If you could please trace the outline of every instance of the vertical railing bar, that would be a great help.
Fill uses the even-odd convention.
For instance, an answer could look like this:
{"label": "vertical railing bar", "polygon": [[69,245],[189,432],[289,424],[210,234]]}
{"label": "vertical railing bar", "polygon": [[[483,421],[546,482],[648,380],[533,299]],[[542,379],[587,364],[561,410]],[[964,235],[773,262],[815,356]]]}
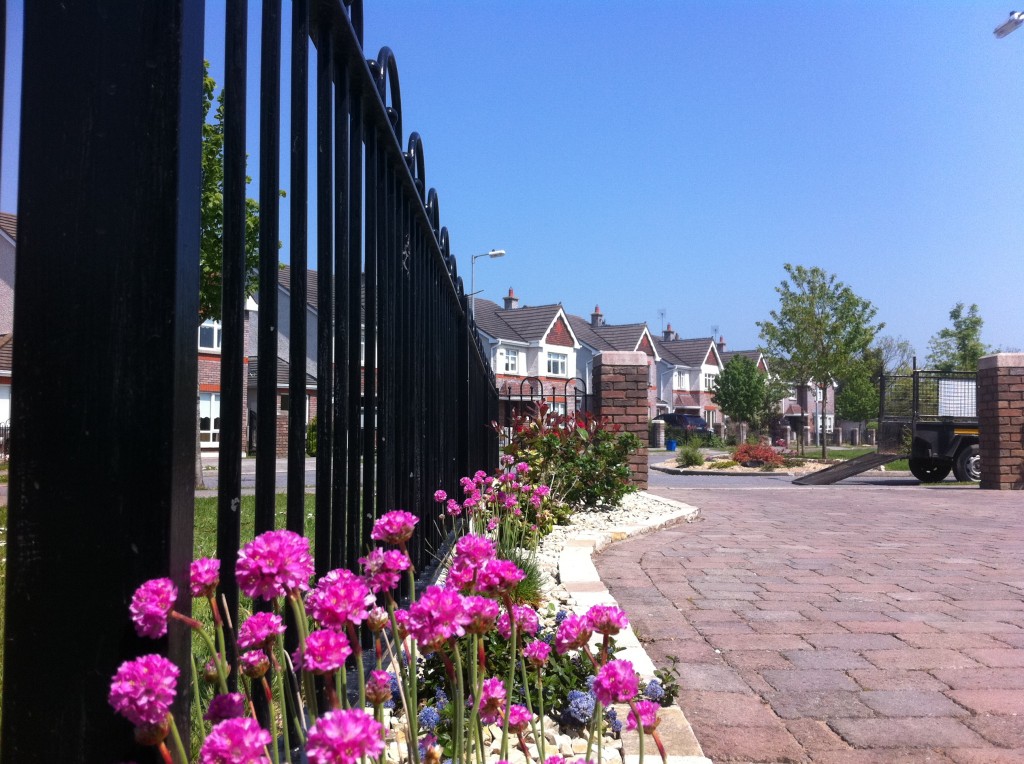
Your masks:
{"label": "vertical railing bar", "polygon": [[335,41],[331,29],[325,23],[318,24],[317,73],[317,275],[318,280],[317,335],[317,407],[318,413],[314,532],[317,551],[316,572],[321,576],[330,569],[331,535],[336,531],[331,526],[331,491],[333,422],[331,396],[333,386],[331,382],[331,274],[333,233],[332,120],[332,82]]}
{"label": "vertical railing bar", "polygon": [[290,242],[291,256],[289,378],[289,396],[293,404],[289,410],[288,420],[286,524],[288,529],[300,534],[305,534],[305,439],[307,420],[307,296],[308,220],[307,212],[308,192],[308,140],[309,12],[307,0],[293,0],[292,9],[291,59],[290,176]]}
{"label": "vertical railing bar", "polygon": [[363,424],[362,502],[361,513],[364,534],[376,516],[376,479],[375,460],[377,408],[376,403],[377,325],[377,250],[379,238],[378,222],[379,194],[378,129],[370,127],[366,136],[366,202],[364,256],[364,339]]}
{"label": "vertical railing bar", "polygon": [[[222,287],[221,427],[218,461],[218,533],[217,550],[221,563],[222,591],[227,600],[229,613],[234,623],[238,623],[238,591],[234,573],[236,556],[240,543],[241,497],[242,412],[244,336],[244,312],[246,208],[246,153],[245,142],[246,118],[247,0],[228,0],[226,12],[224,110],[224,205]],[[237,681],[237,674],[232,671],[232,687]],[[233,656],[229,656],[229,666],[234,664]]]}
{"label": "vertical railing bar", "polygon": [[[262,6],[260,112],[260,151],[259,284],[260,308],[258,315],[257,443],[255,487],[255,530],[258,534],[275,528],[278,336],[278,289],[279,191],[281,24],[281,0],[264,0]],[[291,400],[290,407],[304,408],[304,401]]]}
{"label": "vertical railing bar", "polygon": [[360,417],[363,365],[361,357],[363,299],[362,236],[363,226],[363,157],[362,98],[354,89],[352,81],[353,73],[351,67],[346,67],[351,110],[349,144],[348,210],[349,226],[349,243],[348,266],[349,270],[348,321],[352,335],[347,366],[349,395],[347,403],[348,408],[347,457],[346,473],[347,495],[345,503],[347,520],[344,565],[354,567],[363,545],[364,532],[362,520],[360,473],[360,460],[362,452],[360,436]]}
{"label": "vertical railing bar", "polygon": [[335,419],[332,459],[334,464],[332,505],[331,568],[343,565],[348,541],[347,536],[352,532],[350,519],[352,515],[345,503],[349,476],[347,468],[351,424],[348,400],[351,393],[349,371],[350,358],[349,351],[353,330],[350,320],[349,301],[351,297],[349,260],[352,255],[350,248],[349,160],[350,112],[352,98],[348,74],[348,65],[343,59],[335,62],[335,94],[334,155],[335,195],[334,208],[335,220],[334,305],[334,391],[332,412]]}

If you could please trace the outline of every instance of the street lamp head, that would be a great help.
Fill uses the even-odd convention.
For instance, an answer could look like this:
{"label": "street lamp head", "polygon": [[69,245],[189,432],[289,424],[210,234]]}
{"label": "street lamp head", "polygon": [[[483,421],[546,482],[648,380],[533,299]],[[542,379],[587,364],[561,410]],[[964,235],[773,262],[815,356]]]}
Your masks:
{"label": "street lamp head", "polygon": [[1003,38],[1014,31],[1024,23],[1024,12],[1012,11],[1009,16],[1008,20],[994,30],[994,33],[997,38]]}
{"label": "street lamp head", "polygon": [[506,251],[502,249],[493,249],[487,253],[488,257],[492,258],[498,258],[503,257],[506,253]]}

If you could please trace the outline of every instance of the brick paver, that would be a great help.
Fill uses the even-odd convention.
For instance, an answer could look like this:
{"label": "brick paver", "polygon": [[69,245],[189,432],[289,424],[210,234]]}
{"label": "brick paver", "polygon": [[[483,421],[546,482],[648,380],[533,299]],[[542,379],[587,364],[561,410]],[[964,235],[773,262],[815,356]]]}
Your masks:
{"label": "brick paver", "polygon": [[1024,495],[971,489],[836,487],[827,488],[686,490],[652,489],[702,509],[699,520],[610,546],[595,559],[601,578],[624,609],[656,665],[667,665],[669,655],[679,656],[682,692],[679,702],[707,756],[716,762],[812,762],[816,764],[866,764],[870,762],[1024,762]]}

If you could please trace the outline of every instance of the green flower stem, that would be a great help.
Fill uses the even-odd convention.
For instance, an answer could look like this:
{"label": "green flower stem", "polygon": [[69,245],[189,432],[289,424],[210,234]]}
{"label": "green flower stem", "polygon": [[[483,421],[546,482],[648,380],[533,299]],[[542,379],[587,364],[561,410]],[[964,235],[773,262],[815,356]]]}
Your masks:
{"label": "green flower stem", "polygon": [[462,761],[464,749],[467,754],[466,759],[467,764],[469,760],[468,753],[469,749],[466,743],[466,729],[464,724],[465,702],[465,692],[461,652],[457,641],[451,640],[451,645],[454,658],[454,667],[452,681],[453,687],[454,717],[452,735],[454,747],[452,758],[453,762],[458,762]]}
{"label": "green flower stem", "polygon": [[[198,677],[197,659],[194,655],[191,664],[191,683],[193,691],[193,701],[195,709],[201,709],[201,701]],[[197,726],[200,743],[200,748],[205,741],[206,734],[204,721],[201,718]]]}
{"label": "green flower stem", "polygon": [[336,691],[341,708],[348,709],[350,705],[347,694],[347,670],[343,664],[335,676],[336,686]]}
{"label": "green flower stem", "polygon": [[[418,745],[418,718],[417,714],[418,704],[417,657],[417,646],[415,640],[410,640],[410,655],[408,669],[408,676],[410,707],[407,713],[409,728],[412,738],[412,743],[410,747],[410,754],[413,764],[420,764]],[[411,562],[407,572],[410,604],[415,601],[415,569]],[[404,543],[399,546],[408,557]]]}
{"label": "green flower stem", "polygon": [[357,707],[361,709],[365,708],[366,703],[365,692],[365,673],[362,656],[362,648],[360,640],[354,626],[348,622],[347,627],[349,641],[354,657],[357,673],[359,698]]}
{"label": "green flower stem", "polygon": [[227,677],[227,672],[223,660],[218,652],[210,635],[201,626],[198,628],[193,627],[193,632],[200,635],[213,657],[214,664],[217,670],[218,678],[218,686],[221,693],[228,694]]}
{"label": "green flower stem", "polygon": [[[291,754],[290,737],[288,720],[285,717],[285,709],[287,706],[287,696],[284,689],[284,678],[283,671],[279,670],[275,672],[274,681],[274,687],[278,700],[278,705],[282,712],[281,729],[284,742],[284,747],[286,760],[291,764]],[[276,738],[271,742],[274,748],[275,764],[278,760],[276,750],[277,744]],[[274,726],[273,708],[271,708],[272,713],[271,718],[271,726]]]}
{"label": "green flower stem", "polygon": [[[532,700],[529,691],[529,683],[526,668],[526,661],[522,660],[520,664],[522,679],[522,685],[526,701],[526,705],[531,714],[530,725],[541,756],[541,761],[544,762],[543,751],[543,717],[539,718],[541,731],[540,738],[538,740],[538,728],[537,724],[533,719],[534,714]],[[524,749],[524,753],[529,758],[528,754]]]}
{"label": "green flower stem", "polygon": [[512,702],[515,665],[518,652],[518,632],[516,620],[514,616],[513,606],[510,598],[507,594],[503,597],[509,617],[511,636],[509,641],[511,658],[507,676],[506,689],[506,704],[502,727],[502,735],[501,752],[502,758],[507,760],[509,755],[508,741],[509,719],[509,712]]}
{"label": "green flower stem", "polygon": [[[299,650],[301,654],[305,653],[308,630],[308,622],[300,594],[298,589],[294,589],[286,596],[298,629]],[[318,706],[315,679],[313,675],[309,672],[302,670],[301,675],[302,692],[305,697],[306,707],[311,718],[314,722],[318,715]]]}
{"label": "green flower stem", "polygon": [[[595,729],[600,735],[600,719],[602,708],[602,704],[595,700],[595,706],[590,725],[586,752],[585,756],[586,760],[590,760],[595,734]],[[598,746],[598,755],[600,761],[600,753],[601,747],[599,741]]]}
{"label": "green flower stem", "polygon": [[186,754],[184,746],[175,722],[173,716],[169,715],[170,725],[169,723],[170,734],[175,746],[175,751],[180,760],[181,764],[188,764],[188,758]]}
{"label": "green flower stem", "polygon": [[644,749],[645,735],[643,723],[641,715],[633,700],[629,700],[629,706],[637,721],[637,729],[639,737],[638,758],[638,764],[643,764],[644,758]]}
{"label": "green flower stem", "polygon": [[546,743],[544,729],[545,716],[542,674],[542,667],[538,666],[537,670],[536,683],[538,694],[539,710],[540,728],[541,734],[539,740],[539,746],[540,762],[546,761]]}
{"label": "green flower stem", "polygon": [[[477,655],[482,656],[482,641],[480,635],[473,634],[473,653],[469,656],[470,680],[474,701],[471,711],[469,730],[473,738],[475,755],[477,764],[482,764],[483,739],[482,732],[478,719],[479,700],[482,687],[482,668],[478,671]],[[465,700],[463,696],[462,700],[464,705]],[[467,755],[467,764],[470,759]]]}

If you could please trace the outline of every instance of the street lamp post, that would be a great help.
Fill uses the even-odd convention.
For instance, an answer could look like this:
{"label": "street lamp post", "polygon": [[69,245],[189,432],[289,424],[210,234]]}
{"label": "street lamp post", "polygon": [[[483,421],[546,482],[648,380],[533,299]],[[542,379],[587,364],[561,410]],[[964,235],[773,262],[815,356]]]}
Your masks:
{"label": "street lamp post", "polygon": [[1001,38],[1005,37],[1014,31],[1024,23],[1024,12],[1012,11],[1006,21],[994,30],[994,33],[997,38]]}
{"label": "street lamp post", "polygon": [[507,253],[502,249],[493,249],[488,252],[471,256],[471,289],[470,298],[471,296],[470,312],[475,321],[475,263],[477,259],[484,257],[494,259],[502,257]]}

